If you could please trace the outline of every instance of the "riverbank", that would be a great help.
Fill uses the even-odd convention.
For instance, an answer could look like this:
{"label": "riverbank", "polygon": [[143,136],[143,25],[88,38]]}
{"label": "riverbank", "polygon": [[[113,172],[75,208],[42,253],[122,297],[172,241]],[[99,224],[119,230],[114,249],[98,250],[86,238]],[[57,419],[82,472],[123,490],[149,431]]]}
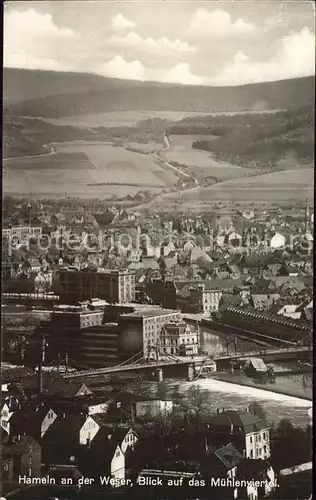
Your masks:
{"label": "riverbank", "polygon": [[[236,373],[232,374],[227,372],[223,372],[221,373],[217,373],[212,376],[212,379],[218,380],[218,381],[230,383],[235,385],[249,387],[263,390],[267,392],[279,394],[283,396],[295,397],[302,400],[307,400],[312,402],[313,398],[312,391],[312,387],[304,389],[305,388],[300,388],[290,387],[284,388],[277,385],[278,381],[274,384],[269,384],[268,388],[267,385],[258,383],[244,375],[240,373]],[[301,392],[304,391],[304,394]]]}

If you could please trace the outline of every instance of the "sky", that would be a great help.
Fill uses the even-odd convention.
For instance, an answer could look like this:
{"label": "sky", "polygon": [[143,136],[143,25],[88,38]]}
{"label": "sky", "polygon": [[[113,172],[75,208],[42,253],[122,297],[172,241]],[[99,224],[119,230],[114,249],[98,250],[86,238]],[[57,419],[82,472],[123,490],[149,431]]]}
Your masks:
{"label": "sky", "polygon": [[186,84],[215,85],[235,85],[285,79],[313,75],[315,71],[315,18],[313,1],[290,1],[231,0],[227,3],[219,0],[208,1],[148,0],[144,1],[132,0],[127,2],[115,1],[34,1],[7,1],[4,10],[4,67],[96,73],[103,76],[146,81],[155,81]]}

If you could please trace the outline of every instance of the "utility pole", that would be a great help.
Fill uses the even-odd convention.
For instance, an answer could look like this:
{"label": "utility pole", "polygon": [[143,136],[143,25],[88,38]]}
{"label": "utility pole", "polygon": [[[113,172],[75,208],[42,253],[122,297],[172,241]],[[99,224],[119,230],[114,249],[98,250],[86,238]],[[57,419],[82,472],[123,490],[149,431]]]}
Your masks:
{"label": "utility pole", "polygon": [[67,374],[68,372],[68,352],[66,352],[65,355],[65,370]]}
{"label": "utility pole", "polygon": [[39,355],[38,376],[38,398],[40,398],[43,391],[43,364],[45,360],[46,341],[44,336],[43,335],[40,339],[40,351]]}

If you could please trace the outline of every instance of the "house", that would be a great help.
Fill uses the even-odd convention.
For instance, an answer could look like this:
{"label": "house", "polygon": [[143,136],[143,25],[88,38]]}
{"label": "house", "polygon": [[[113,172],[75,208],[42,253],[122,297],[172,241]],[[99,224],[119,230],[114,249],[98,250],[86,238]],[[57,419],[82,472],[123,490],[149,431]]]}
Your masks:
{"label": "house", "polygon": [[255,459],[268,459],[270,456],[270,435],[269,428],[265,420],[255,415],[248,411],[244,412],[233,410],[225,410],[221,412],[217,409],[217,413],[209,419],[206,426],[210,442],[216,444],[226,444],[230,441],[246,458]]}
{"label": "house", "polygon": [[[102,396],[86,395],[88,396],[72,397],[63,397],[59,399],[55,399],[51,401],[51,406],[58,415],[60,415],[63,413],[83,413],[87,415],[92,415],[106,413],[110,405],[112,400],[110,396],[106,397]],[[113,393],[112,396],[113,399]]]}
{"label": "house", "polygon": [[57,397],[62,398],[66,398],[81,397],[93,394],[92,392],[83,382],[79,382],[74,380],[70,381],[68,380],[60,379],[47,384],[47,392],[56,399]]}
{"label": "house", "polygon": [[[268,496],[276,488],[276,475],[274,470],[268,460],[262,460],[258,459],[254,460],[248,459],[243,459],[238,466],[236,476],[236,480],[248,482],[246,486],[242,484],[238,492],[238,498],[244,499],[255,500]],[[257,481],[261,483],[258,487],[256,484]]]}
{"label": "house", "polygon": [[272,293],[270,294],[251,294],[251,298],[250,303],[256,310],[267,310],[279,300],[280,296],[278,293]]}
{"label": "house", "polygon": [[4,494],[11,489],[9,485],[13,483],[14,473],[14,462],[13,457],[7,456],[9,457],[4,457],[2,452],[2,455],[0,459],[0,480],[1,478],[0,487],[0,494]]}
{"label": "house", "polygon": [[107,475],[118,480],[125,480],[125,469],[126,461],[125,456],[128,450],[131,453],[138,439],[137,435],[133,429],[121,427],[102,426],[95,437],[88,449],[85,449],[80,461],[79,469],[87,476],[99,478],[100,475]]}
{"label": "house", "polygon": [[227,445],[207,449],[210,459],[210,471],[212,475],[216,472],[216,477],[227,477],[231,479],[236,477],[237,467],[241,461],[243,457],[242,455],[232,443],[228,443]]}
{"label": "house", "polygon": [[7,403],[5,402],[4,402],[1,409],[1,420],[0,425],[2,430],[3,429],[9,436],[10,434],[10,419],[13,413],[14,412],[11,412]]}
{"label": "house", "polygon": [[117,427],[114,429],[108,429],[108,434],[109,440],[113,443],[111,444],[119,445],[123,453],[126,454],[127,450],[134,448],[138,440],[138,436],[136,432],[131,428],[121,427]]}
{"label": "house", "polygon": [[199,284],[198,282],[197,286],[193,286],[189,288],[189,299],[191,307],[192,312],[207,314],[218,311],[219,307],[220,300],[223,292],[219,289],[211,287],[212,281],[206,285],[205,283]]}
{"label": "house", "polygon": [[30,267],[30,271],[33,273],[39,273],[41,269],[41,265],[40,261],[36,258],[30,258],[28,262]]}
{"label": "house", "polygon": [[43,456],[43,462],[47,464],[73,464],[78,458],[81,446],[85,447],[90,445],[99,430],[100,426],[92,417],[84,414],[68,414],[64,413],[56,419],[42,438]]}
{"label": "house", "polygon": [[[205,463],[205,467],[206,469],[204,473],[206,477],[210,477],[209,481],[220,479],[226,479],[233,480],[236,478],[238,465],[242,460],[242,455],[232,443],[228,443],[227,445],[214,447],[207,446],[207,459]],[[238,488],[232,486],[231,491],[231,498],[238,498]],[[212,485],[213,490],[214,485]]]}
{"label": "house", "polygon": [[29,436],[23,436],[19,435],[11,439],[6,443],[4,445],[2,449],[2,458],[6,460],[11,459],[13,462],[13,481],[18,482],[19,475],[25,475],[29,477],[41,477],[41,447],[36,440]]}
{"label": "house", "polygon": [[20,410],[14,412],[9,421],[10,427],[9,433],[11,436],[24,435],[24,434],[30,436],[39,441],[44,435],[57,418],[57,415],[50,406],[43,404],[31,405]]}
{"label": "house", "polygon": [[294,319],[300,319],[302,315],[302,311],[300,311],[298,310],[299,306],[299,304],[286,304],[284,305],[278,309],[277,314],[280,315]]}
{"label": "house", "polygon": [[279,233],[275,233],[270,239],[269,241],[269,245],[272,250],[277,249],[284,248],[286,244],[286,237]]}
{"label": "house", "polygon": [[154,418],[160,415],[171,413],[173,410],[173,400],[149,399],[141,400],[133,402],[134,413],[136,418],[148,417],[149,418]]}
{"label": "house", "polygon": [[211,262],[213,262],[212,258],[208,255],[204,249],[197,246],[190,249],[190,263],[193,264],[199,264],[199,262],[213,263]]}
{"label": "house", "polygon": [[164,353],[169,354],[178,354],[183,356],[190,355],[190,356],[198,354],[199,343],[198,332],[193,330],[188,324],[182,321],[171,321],[165,323],[161,329],[160,336],[160,342]]}

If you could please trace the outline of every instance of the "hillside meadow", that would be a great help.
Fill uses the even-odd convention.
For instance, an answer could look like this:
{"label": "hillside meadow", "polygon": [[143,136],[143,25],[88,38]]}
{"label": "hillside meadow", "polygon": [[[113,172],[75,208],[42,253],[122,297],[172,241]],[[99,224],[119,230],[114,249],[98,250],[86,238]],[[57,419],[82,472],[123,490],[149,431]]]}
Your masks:
{"label": "hillside meadow", "polygon": [[192,149],[192,144],[197,141],[203,141],[204,139],[217,141],[218,136],[202,135],[170,135],[171,147],[167,150],[159,152],[160,156],[175,166],[182,166],[184,171],[201,181],[208,177],[214,177],[218,181],[222,181],[242,177],[248,175],[248,171],[241,167],[232,165],[227,162],[216,160],[214,154],[207,151]]}
{"label": "hillside meadow", "polygon": [[[81,196],[102,197],[111,194],[120,195],[133,194],[142,189],[158,191],[178,181],[173,172],[166,170],[157,164],[151,156],[129,151],[121,147],[98,143],[69,143],[55,144],[56,155],[49,155],[45,157],[7,160],[3,179],[4,193],[9,194],[31,193],[40,195],[73,196]],[[86,157],[86,168],[73,163],[73,158],[79,156],[81,158]],[[62,169],[59,163],[54,161],[56,157],[63,158]],[[64,159],[69,158],[68,164]]]}
{"label": "hillside meadow", "polygon": [[314,171],[311,167],[310,169],[292,170],[278,172],[222,182],[206,188],[195,187],[181,192],[166,194],[158,197],[149,204],[145,204],[137,207],[137,210],[148,209],[155,211],[167,211],[174,209],[181,211],[197,212],[210,209],[218,202],[233,203],[239,203],[248,202],[263,204],[261,203],[295,202],[307,199],[312,203],[314,198]]}

